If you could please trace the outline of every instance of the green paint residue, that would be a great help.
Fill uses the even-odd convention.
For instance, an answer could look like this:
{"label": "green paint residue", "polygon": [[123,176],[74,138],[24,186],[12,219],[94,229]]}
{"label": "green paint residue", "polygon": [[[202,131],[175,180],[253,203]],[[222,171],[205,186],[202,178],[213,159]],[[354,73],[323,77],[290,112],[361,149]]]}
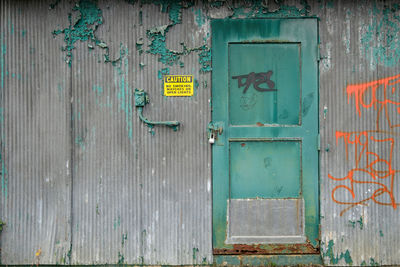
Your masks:
{"label": "green paint residue", "polygon": [[85,142],[83,137],[81,136],[77,136],[75,139],[75,144],[76,144],[83,150],[85,150]]}
{"label": "green paint residue", "polygon": [[167,75],[171,73],[170,72],[169,68],[164,68],[158,71],[158,79],[160,79],[160,81],[163,77],[163,75]]}
{"label": "green paint residue", "polygon": [[1,173],[1,179],[2,195],[3,195],[5,199],[7,199],[8,191],[8,173],[7,169],[5,165],[4,157],[3,153],[5,145],[4,142],[5,139],[4,134],[4,109],[0,107],[0,120],[1,140],[0,153]]}
{"label": "green paint residue", "polygon": [[121,44],[120,49],[120,60],[116,63],[114,65],[116,69],[116,85],[119,90],[117,96],[119,103],[119,109],[125,113],[126,129],[128,133],[128,138],[132,140],[133,131],[133,127],[132,123],[133,119],[133,108],[132,104],[133,100],[133,90],[130,88],[128,80],[129,67],[127,55],[128,55],[128,49]]}
{"label": "green paint residue", "polygon": [[328,244],[328,247],[325,253],[323,251],[323,256],[329,258],[331,264],[338,264],[341,259],[344,259],[346,263],[352,265],[353,262],[350,253],[347,249],[345,253],[342,252],[339,257],[337,253],[336,256],[333,251],[333,248],[334,244],[333,240],[330,240]]}
{"label": "green paint residue", "polygon": [[0,53],[0,62],[1,76],[0,83],[2,90],[4,87],[5,69],[5,57],[7,49],[6,50],[6,45],[4,42],[4,33],[1,34],[0,43],[1,48]]}
{"label": "green paint residue", "polygon": [[122,239],[121,244],[123,248],[125,243],[126,243],[127,239],[127,234],[122,234]]}
{"label": "green paint residue", "polygon": [[367,261],[363,261],[361,264],[361,266],[380,266],[380,264],[376,262],[375,261],[373,258],[370,258],[370,261],[368,265],[366,262]]}
{"label": "green paint residue", "polygon": [[58,96],[60,101],[62,101],[63,97],[63,87],[61,83],[58,83],[57,86]]}
{"label": "green paint residue", "polygon": [[118,264],[123,264],[124,262],[124,255],[119,252],[118,253]]}
{"label": "green paint residue", "polygon": [[193,261],[196,261],[197,255],[196,255],[199,251],[199,249],[197,248],[193,248],[193,253],[192,258],[193,256]]}
{"label": "green paint residue", "polygon": [[21,33],[22,37],[25,37],[26,33],[26,30],[22,30]]}
{"label": "green paint residue", "polygon": [[379,231],[380,237],[381,237],[385,236],[384,235],[382,230]]}
{"label": "green paint residue", "polygon": [[106,53],[104,54],[105,62],[110,62],[108,46],[102,41],[96,37],[95,32],[99,26],[103,24],[102,10],[97,7],[97,1],[84,0],[80,0],[71,11],[79,11],[80,15],[76,22],[72,22],[72,15],[70,12],[68,16],[69,23],[69,27],[62,30],[57,30],[53,31],[53,35],[55,36],[60,34],[64,34],[64,41],[66,46],[61,49],[66,52],[66,61],[70,67],[73,59],[73,51],[75,48],[75,44],[78,40],[84,42],[89,41],[102,48],[106,50]]}
{"label": "green paint residue", "polygon": [[113,229],[116,230],[116,228],[120,226],[121,220],[120,216],[118,215],[117,219],[114,220],[114,222]]}
{"label": "green paint residue", "polygon": [[104,92],[103,91],[102,87],[97,85],[93,85],[92,90],[97,94],[95,95],[100,95]]}
{"label": "green paint residue", "polygon": [[196,16],[195,20],[199,28],[201,28],[205,23],[205,17],[203,16],[201,8],[198,9],[194,12]]}
{"label": "green paint residue", "polygon": [[350,225],[354,228],[355,228],[356,224],[359,225],[360,229],[361,230],[362,230],[364,226],[362,217],[360,215],[360,219],[356,221],[353,221],[349,220]]}
{"label": "green paint residue", "polygon": [[250,1],[248,6],[245,8],[242,4],[231,7],[233,14],[229,17],[234,18],[257,18],[280,17],[295,17],[308,16],[309,14],[310,7],[306,1],[304,0],[301,1],[302,8],[300,9],[295,6],[284,5],[280,4],[278,9],[274,10],[270,10],[265,5],[263,0],[258,0],[254,1]]}
{"label": "green paint residue", "polygon": [[374,8],[369,11],[372,22],[361,27],[361,32],[364,32],[361,38],[361,46],[365,56],[370,62],[371,69],[375,69],[377,64],[387,67],[394,67],[400,60],[400,18],[397,14],[400,9],[399,4],[393,4],[390,8],[386,5],[381,9],[377,8],[376,3],[374,3]]}
{"label": "green paint residue", "polygon": [[201,67],[200,70],[200,72],[209,72],[212,70],[211,65],[211,49],[209,48],[205,45],[204,44],[201,48],[201,52],[199,54],[199,63]]}

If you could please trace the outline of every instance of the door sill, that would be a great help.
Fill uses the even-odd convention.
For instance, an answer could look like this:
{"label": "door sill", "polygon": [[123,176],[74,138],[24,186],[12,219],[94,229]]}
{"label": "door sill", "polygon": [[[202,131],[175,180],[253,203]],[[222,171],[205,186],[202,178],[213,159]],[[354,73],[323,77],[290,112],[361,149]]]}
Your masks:
{"label": "door sill", "polygon": [[213,248],[213,255],[278,255],[285,254],[283,255],[298,254],[320,254],[319,248],[314,248],[311,244],[307,243],[305,244],[278,244],[258,245],[238,244],[234,244],[232,248]]}

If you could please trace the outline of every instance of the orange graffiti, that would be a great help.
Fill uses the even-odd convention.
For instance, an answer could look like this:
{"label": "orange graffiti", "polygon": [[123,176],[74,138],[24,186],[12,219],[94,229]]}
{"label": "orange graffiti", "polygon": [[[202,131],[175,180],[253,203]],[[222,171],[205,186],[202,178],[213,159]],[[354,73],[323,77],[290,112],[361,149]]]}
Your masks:
{"label": "orange graffiti", "polygon": [[[392,124],[389,114],[389,106],[395,105],[396,109],[396,113],[400,114],[400,102],[394,100],[399,99],[400,81],[400,74],[394,76],[385,78],[367,83],[348,85],[346,89],[348,100],[348,104],[350,103],[350,99],[354,94],[355,102],[355,106],[358,114],[361,116],[361,107],[368,109],[373,108],[377,110],[376,125],[376,130],[379,130],[379,122],[383,112],[389,127],[392,128],[400,126],[400,124]],[[368,97],[369,101],[365,99]]]}
{"label": "orange graffiti", "polygon": [[[337,185],[332,191],[331,196],[334,202],[340,204],[354,206],[362,204],[370,200],[381,205],[392,206],[395,210],[400,203],[396,203],[393,191],[395,175],[398,171],[393,169],[392,164],[392,160],[393,150],[395,142],[393,138],[377,139],[367,131],[357,132],[344,132],[336,131],[336,142],[338,143],[339,139],[343,139],[346,153],[346,159],[349,160],[348,150],[350,145],[353,146],[354,153],[353,158],[355,163],[355,167],[348,171],[347,176],[340,178],[334,177],[328,173],[329,178],[335,181],[347,181],[349,185]],[[378,143],[385,143],[390,145],[390,154],[388,159],[387,159],[370,150],[370,146],[375,146]],[[374,190],[368,190],[367,196],[355,196],[355,186],[366,184],[374,188]],[[343,190],[351,195],[351,200],[340,200],[336,198],[335,194],[337,190]],[[386,196],[386,199],[381,199]]]}
{"label": "orange graffiti", "polygon": [[[400,98],[400,74],[394,76],[362,84],[348,85],[346,88],[348,104],[350,104],[350,100],[354,95],[355,101],[355,107],[359,116],[361,117],[362,108],[367,110],[371,108],[377,111],[376,120],[376,130],[367,130],[344,132],[346,131],[336,131],[336,144],[338,147],[339,141],[343,141],[345,152],[346,161],[354,163],[354,167],[348,171],[346,176],[342,177],[335,177],[328,173],[328,178],[341,184],[334,187],[331,193],[332,200],[337,204],[348,205],[345,209],[341,211],[340,216],[353,207],[359,205],[366,205],[370,201],[379,205],[390,206],[395,210],[400,204],[396,202],[394,193],[395,177],[399,170],[395,170],[392,164],[395,141],[394,136],[399,135],[394,132],[380,130],[380,121],[382,116],[384,116],[385,122],[390,128],[399,127],[400,124],[393,124],[390,116],[390,108],[395,108],[395,113],[400,114],[400,102],[395,100]],[[381,154],[374,152],[375,149],[384,147],[388,146],[389,153],[380,152]],[[368,191],[360,190],[360,186]],[[384,148],[379,151],[385,151]],[[358,194],[355,192],[364,192]],[[350,151],[353,153],[349,156]]]}

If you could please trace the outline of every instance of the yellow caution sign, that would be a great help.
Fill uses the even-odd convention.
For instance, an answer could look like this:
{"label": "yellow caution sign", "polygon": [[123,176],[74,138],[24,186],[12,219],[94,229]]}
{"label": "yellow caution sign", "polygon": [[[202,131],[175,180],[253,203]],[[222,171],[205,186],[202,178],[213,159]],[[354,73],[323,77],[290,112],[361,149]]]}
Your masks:
{"label": "yellow caution sign", "polygon": [[165,75],[164,78],[164,95],[167,96],[192,96],[194,91],[193,86],[193,75]]}

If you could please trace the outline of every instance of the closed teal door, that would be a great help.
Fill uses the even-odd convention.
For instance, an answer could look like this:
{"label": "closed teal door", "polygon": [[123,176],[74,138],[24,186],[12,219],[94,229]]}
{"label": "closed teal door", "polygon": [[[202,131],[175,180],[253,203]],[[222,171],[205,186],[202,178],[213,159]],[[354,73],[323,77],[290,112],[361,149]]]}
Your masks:
{"label": "closed teal door", "polygon": [[216,140],[213,146],[213,238],[214,254],[283,254],[318,253],[319,243],[318,137],[318,27],[316,19],[270,19],[216,20],[212,21],[212,118],[215,128],[222,128],[220,132],[215,131]]}

